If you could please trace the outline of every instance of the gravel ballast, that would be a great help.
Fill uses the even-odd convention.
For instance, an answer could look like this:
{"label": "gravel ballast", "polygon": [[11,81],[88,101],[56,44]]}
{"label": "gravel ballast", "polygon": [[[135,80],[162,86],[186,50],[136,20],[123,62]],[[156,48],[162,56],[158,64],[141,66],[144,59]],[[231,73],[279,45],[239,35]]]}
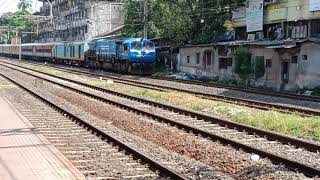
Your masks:
{"label": "gravel ballast", "polygon": [[[281,172],[284,177],[288,174],[293,177],[293,176],[298,175],[290,171],[286,171],[283,167],[276,166],[271,164],[266,160],[262,160],[258,162],[254,162],[250,160],[250,154],[235,150],[231,148],[229,149],[223,149],[230,147],[226,147],[196,136],[189,134],[177,129],[141,116],[118,109],[116,107],[104,104],[98,101],[86,98],[65,90],[53,86],[48,83],[43,82],[41,93],[46,93],[46,96],[58,95],[61,99],[57,101],[72,109],[83,112],[85,111],[91,114],[96,116],[92,119],[96,119],[95,123],[100,124],[104,127],[111,124],[121,129],[153,142],[153,143],[158,144],[167,149],[193,158],[210,165],[216,169],[220,167],[219,171],[227,171],[234,177],[239,177],[244,175],[249,176],[255,173],[258,178],[260,174],[258,172],[252,169],[264,169],[274,169],[275,174]],[[25,81],[29,81],[27,77],[20,77]],[[218,160],[211,162],[207,160],[210,159],[216,159]],[[254,172],[250,173],[246,173],[245,169]],[[48,89],[52,94],[48,95]],[[179,143],[175,142],[179,138]],[[217,150],[217,146],[222,149]],[[215,148],[215,152],[211,150]],[[229,162],[232,166],[228,165]],[[69,102],[63,102],[67,100]]]}

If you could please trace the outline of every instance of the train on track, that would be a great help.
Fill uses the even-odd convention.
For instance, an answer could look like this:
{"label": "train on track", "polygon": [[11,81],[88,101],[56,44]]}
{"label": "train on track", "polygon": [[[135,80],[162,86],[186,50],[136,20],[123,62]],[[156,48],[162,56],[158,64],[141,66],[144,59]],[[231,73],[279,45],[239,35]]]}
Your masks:
{"label": "train on track", "polygon": [[[21,44],[21,57],[28,60],[47,61],[55,63],[59,63],[99,69],[110,69],[118,72],[147,73],[151,72],[154,67],[157,58],[156,53],[155,43],[150,40],[141,38],[129,38],[125,39],[98,39],[80,42],[64,42],[42,43]],[[18,58],[19,56],[20,46],[18,45],[5,44],[0,46],[0,55],[9,57]]]}

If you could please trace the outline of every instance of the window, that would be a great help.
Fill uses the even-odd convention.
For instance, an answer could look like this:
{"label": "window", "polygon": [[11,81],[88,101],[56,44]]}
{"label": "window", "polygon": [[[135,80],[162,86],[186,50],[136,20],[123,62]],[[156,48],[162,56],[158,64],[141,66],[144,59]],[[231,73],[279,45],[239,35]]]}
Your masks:
{"label": "window", "polygon": [[292,58],[291,63],[296,64],[297,64],[298,58],[298,56],[292,56]]}
{"label": "window", "polygon": [[306,55],[302,55],[302,60],[308,60],[308,56]]}
{"label": "window", "polygon": [[207,52],[206,55],[207,65],[210,66],[211,66],[211,52]]}
{"label": "window", "polygon": [[272,60],[270,59],[266,59],[266,68],[271,68],[272,64]]}
{"label": "window", "polygon": [[135,41],[133,42],[132,43],[132,49],[140,50],[142,47],[142,45],[140,41]]}
{"label": "window", "polygon": [[143,48],[147,49],[148,50],[154,49],[154,43],[151,41],[145,41],[147,40],[143,41]]}
{"label": "window", "polygon": [[227,58],[219,58],[219,69],[227,69]]}
{"label": "window", "polygon": [[200,64],[200,53],[196,53],[197,58],[196,61],[197,64]]}
{"label": "window", "polygon": [[190,56],[187,56],[186,58],[188,65],[190,62]]}
{"label": "window", "polygon": [[228,48],[226,47],[220,47],[218,51],[219,55],[222,56],[227,56],[228,52]]}

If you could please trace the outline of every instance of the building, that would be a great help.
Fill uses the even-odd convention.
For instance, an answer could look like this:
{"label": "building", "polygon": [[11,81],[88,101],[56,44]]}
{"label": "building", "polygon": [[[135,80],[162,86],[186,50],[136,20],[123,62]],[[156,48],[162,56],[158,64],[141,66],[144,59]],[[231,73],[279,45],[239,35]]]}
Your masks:
{"label": "building", "polygon": [[207,45],[185,46],[180,48],[179,69],[197,76],[204,76],[209,78],[222,79],[238,79],[235,69],[236,62],[236,51],[239,46],[244,46],[248,47],[252,55],[252,66],[261,63],[264,67],[262,76],[253,78],[253,85],[280,90],[295,91],[299,89],[311,89],[320,86],[320,62],[318,57],[320,57],[320,0],[296,0],[292,1],[288,0],[248,0],[243,7],[236,9],[233,14],[233,20],[235,28],[235,40],[230,42],[223,42]]}
{"label": "building", "polygon": [[[40,22],[34,27],[38,33],[37,42],[66,41],[80,41],[87,40],[92,38],[112,31],[120,26],[124,24],[123,5],[116,0],[88,0],[52,0],[53,14],[54,19],[52,24],[50,21]],[[43,5],[38,14],[44,16],[50,16],[50,5],[47,0],[43,0]]]}

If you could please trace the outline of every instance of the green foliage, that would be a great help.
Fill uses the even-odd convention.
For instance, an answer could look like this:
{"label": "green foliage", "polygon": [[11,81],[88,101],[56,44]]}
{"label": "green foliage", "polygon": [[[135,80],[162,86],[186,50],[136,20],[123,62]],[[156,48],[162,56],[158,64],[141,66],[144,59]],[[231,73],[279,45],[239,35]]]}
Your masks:
{"label": "green foliage", "polygon": [[[7,32],[4,33],[9,34],[9,39],[8,37],[9,42],[11,41],[11,37],[14,36],[15,36],[17,30],[29,31],[33,31],[32,30],[33,23],[25,16],[27,16],[31,14],[27,11],[18,11],[14,13],[4,13],[0,18],[0,25],[2,26],[6,26],[11,27],[6,30],[10,32],[9,33]],[[25,36],[23,40],[25,43],[24,39],[28,39],[27,42],[29,42],[31,37],[30,33],[26,38]]]}
{"label": "green foliage", "polygon": [[26,16],[31,14],[27,11],[19,11],[15,12],[11,17],[10,15],[9,22],[9,26],[10,26],[21,29],[30,30],[32,29],[32,23]]}
{"label": "green foliage", "polygon": [[19,7],[17,8],[21,11],[25,11],[29,10],[32,6],[32,0],[20,0],[20,1],[17,6]]}
{"label": "green foliage", "polygon": [[[149,13],[148,24],[149,38],[155,38],[160,39],[164,42],[166,42],[171,45],[177,45],[189,43],[195,44],[202,43],[209,43],[215,41],[215,37],[217,37],[227,31],[233,30],[231,24],[225,24],[226,20],[231,19],[231,11],[224,7],[232,6],[245,0],[232,0],[206,1],[202,0],[198,1],[192,0],[149,0]],[[125,21],[126,25],[123,32],[126,36],[143,36],[143,20],[144,16],[143,11],[143,1],[124,0],[124,7],[126,20]]]}
{"label": "green foliage", "polygon": [[264,57],[262,56],[257,56],[255,60],[254,70],[255,74],[255,78],[260,78],[264,76],[265,72],[265,68]]}
{"label": "green foliage", "polygon": [[251,62],[251,54],[248,48],[243,47],[239,47],[237,50],[236,55],[236,72],[242,80],[246,80],[247,82],[251,76],[253,72],[253,68]]}

